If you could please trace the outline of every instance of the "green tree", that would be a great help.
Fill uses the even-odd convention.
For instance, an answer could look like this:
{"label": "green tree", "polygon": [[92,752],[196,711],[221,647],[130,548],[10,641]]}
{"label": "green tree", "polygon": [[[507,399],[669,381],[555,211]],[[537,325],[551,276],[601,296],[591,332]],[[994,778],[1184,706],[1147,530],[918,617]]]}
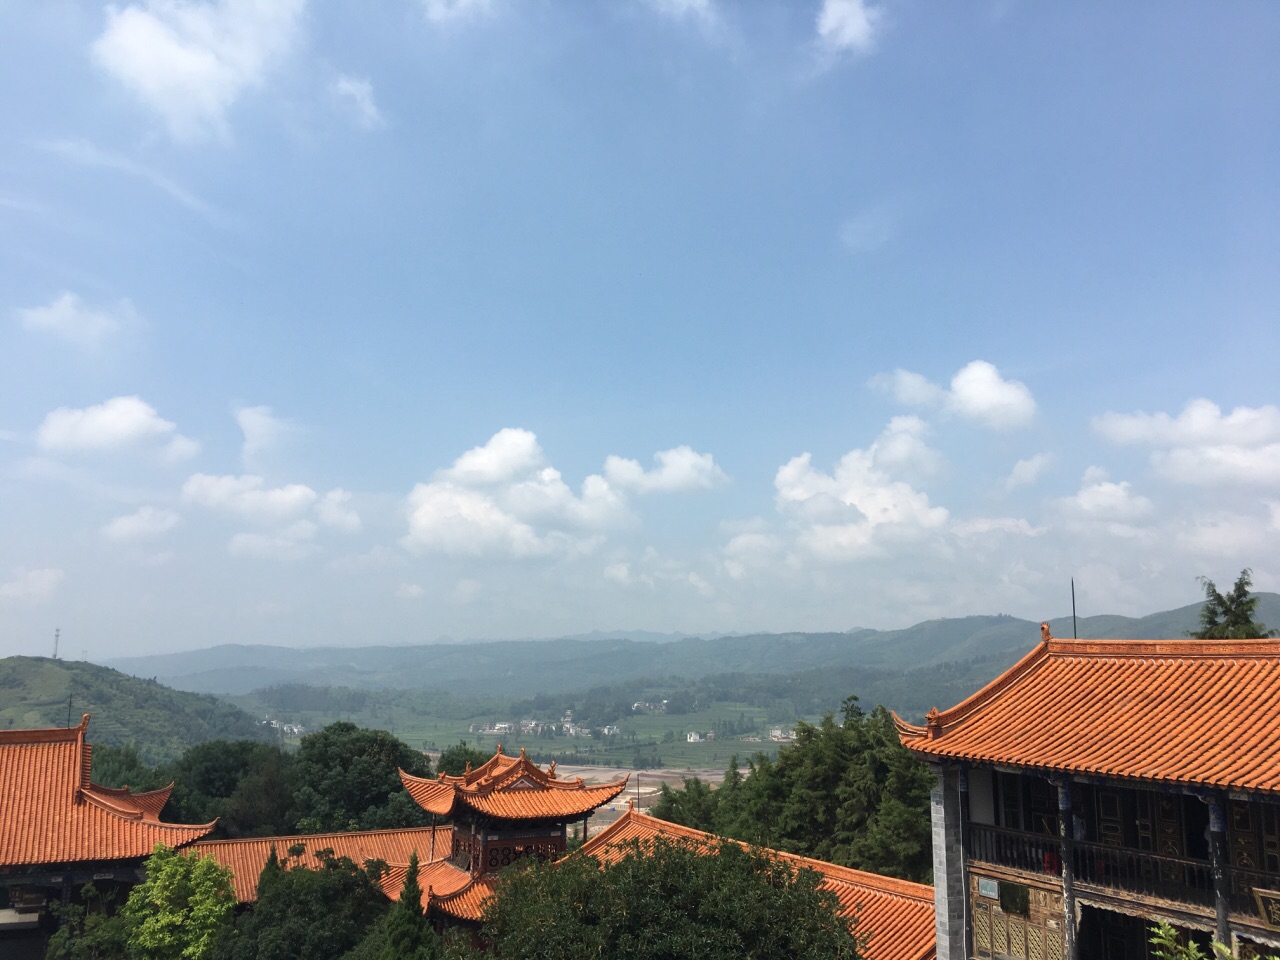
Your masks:
{"label": "green tree", "polygon": [[46,960],[118,960],[126,955],[129,930],[126,922],[116,909],[113,902],[115,890],[99,891],[93,883],[86,883],[79,891],[77,902],[64,905],[55,903],[51,908],[59,923],[59,928],[50,938],[46,952]]}
{"label": "green tree", "polygon": [[1192,633],[1192,637],[1203,639],[1247,639],[1269,637],[1271,633],[1266,626],[1253,620],[1259,598],[1251,594],[1252,581],[1250,568],[1246,568],[1241,573],[1230,592],[1225,595],[1219,592],[1214,582],[1206,577],[1197,578],[1205,592],[1205,601],[1200,614],[1201,629]]}
{"label": "green tree", "polygon": [[163,845],[158,845],[145,864],[146,879],[132,890],[121,912],[129,931],[128,938],[130,960],[207,960],[233,931],[232,920],[235,902],[230,870],[211,859],[181,854]]}
{"label": "green tree", "polygon": [[797,722],[795,743],[782,749],[775,760],[761,753],[750,760],[748,774],[743,776],[734,757],[722,786],[713,792],[697,778],[686,779],[683,789],[665,788],[652,813],[662,818],[764,847],[772,847],[856,868],[924,882],[931,879],[931,844],[929,802],[932,780],[926,767],[900,745],[891,714],[881,706],[866,715],[853,697],[846,700],[841,723],[828,713],[817,725]]}
{"label": "green tree", "polygon": [[717,960],[750,956],[758,960],[859,957],[857,940],[842,917],[835,896],[819,888],[820,877],[810,871],[797,871],[773,858],[730,842],[707,845],[659,840],[634,847],[621,860],[602,868],[594,858],[575,856],[557,863],[533,864],[509,872],[486,907],[483,935],[496,957],[524,960],[576,960],[589,957],[610,960],[668,960],[687,957]]}
{"label": "green tree", "polygon": [[397,772],[398,768],[417,776],[430,776],[431,770],[429,759],[386,731],[360,728],[348,722],[340,722],[303,737],[289,773],[297,812],[297,829],[307,833],[348,830],[424,826],[430,817],[408,796]]}
{"label": "green tree", "polygon": [[386,910],[386,902],[376,882],[377,871],[359,867],[347,857],[338,858],[319,850],[320,869],[281,866],[274,847],[258,881],[258,901],[251,910],[238,917],[235,938],[223,952],[221,960],[337,960],[360,943]]}
{"label": "green tree", "polygon": [[447,748],[441,752],[437,764],[438,773],[454,776],[460,776],[464,774],[469,763],[473,769],[490,760],[490,756],[480,750],[470,746],[466,740],[460,740],[458,744]]}
{"label": "green tree", "polygon": [[425,960],[436,955],[436,943],[434,934],[428,926],[422,904],[423,892],[418,882],[419,860],[415,850],[411,855],[404,883],[398,899],[387,914],[383,927],[381,960]]}

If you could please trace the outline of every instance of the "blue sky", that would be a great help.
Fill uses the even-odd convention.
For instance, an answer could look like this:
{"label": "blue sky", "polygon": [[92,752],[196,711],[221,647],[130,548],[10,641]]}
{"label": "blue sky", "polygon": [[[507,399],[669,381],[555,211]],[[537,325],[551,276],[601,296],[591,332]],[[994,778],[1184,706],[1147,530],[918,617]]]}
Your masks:
{"label": "blue sky", "polygon": [[1275,370],[1280,348],[1280,5],[829,0],[395,0],[373,5],[291,0],[0,3],[0,653],[48,653],[57,627],[69,654],[94,658],[232,642],[308,645],[541,636],[615,628],[695,632],[892,627],[940,616],[1004,612],[1035,619],[1068,613],[1073,575],[1082,613],[1145,613],[1197,599],[1197,574],[1228,582],[1250,565],[1259,589],[1280,589],[1280,425]]}

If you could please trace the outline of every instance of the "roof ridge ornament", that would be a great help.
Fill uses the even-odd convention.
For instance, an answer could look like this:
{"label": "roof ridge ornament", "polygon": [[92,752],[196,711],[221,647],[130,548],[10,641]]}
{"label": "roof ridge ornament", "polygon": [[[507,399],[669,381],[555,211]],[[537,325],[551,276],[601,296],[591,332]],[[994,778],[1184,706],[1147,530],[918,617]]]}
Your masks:
{"label": "roof ridge ornament", "polygon": [[941,714],[935,705],[926,715],[926,724],[929,738],[933,739],[942,735],[942,723]]}
{"label": "roof ridge ornament", "polygon": [[547,772],[550,777],[554,779],[556,776],[556,762],[553,758],[548,767]]}
{"label": "roof ridge ornament", "polygon": [[1041,621],[1040,626],[1041,634],[1043,643],[1055,639],[1051,636],[1050,625],[1048,621]]}

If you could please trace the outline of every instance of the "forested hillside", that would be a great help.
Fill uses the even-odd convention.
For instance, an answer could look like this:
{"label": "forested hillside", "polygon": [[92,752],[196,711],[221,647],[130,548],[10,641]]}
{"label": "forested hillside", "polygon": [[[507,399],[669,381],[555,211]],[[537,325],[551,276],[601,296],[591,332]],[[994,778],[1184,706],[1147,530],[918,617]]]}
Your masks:
{"label": "forested hillside", "polygon": [[151,764],[173,759],[192,746],[220,737],[275,742],[277,734],[241,709],[212,695],[176,691],[154,680],[135,677],[86,662],[33,657],[11,657],[0,660],[0,724],[7,728],[35,728],[72,725],[85,713],[93,714],[89,740],[97,745],[135,746],[141,758]]}

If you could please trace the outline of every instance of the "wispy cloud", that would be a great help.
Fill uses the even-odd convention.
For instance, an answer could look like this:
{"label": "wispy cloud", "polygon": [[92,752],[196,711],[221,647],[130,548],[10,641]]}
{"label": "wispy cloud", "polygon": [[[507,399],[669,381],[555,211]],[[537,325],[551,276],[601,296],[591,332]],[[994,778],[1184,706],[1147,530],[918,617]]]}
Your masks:
{"label": "wispy cloud", "polygon": [[367,79],[341,75],[330,85],[334,95],[360,126],[369,130],[378,129],[386,125],[386,121],[376,103],[371,82]]}
{"label": "wispy cloud", "polygon": [[125,326],[138,320],[136,312],[129,300],[122,300],[113,308],[94,307],[87,304],[75,293],[64,291],[45,306],[20,309],[17,313],[22,324],[28,331],[51,334],[65,341],[84,348],[94,347],[121,331]]}
{"label": "wispy cloud", "polygon": [[67,161],[84,166],[112,170],[145,181],[184,207],[214,223],[226,225],[227,217],[214,207],[158,171],[120,155],[105,151],[87,141],[79,140],[38,141],[37,146]]}
{"label": "wispy cloud", "polygon": [[846,54],[863,55],[872,51],[883,13],[865,0],[824,0],[816,21],[817,40],[820,51],[828,58]]}

